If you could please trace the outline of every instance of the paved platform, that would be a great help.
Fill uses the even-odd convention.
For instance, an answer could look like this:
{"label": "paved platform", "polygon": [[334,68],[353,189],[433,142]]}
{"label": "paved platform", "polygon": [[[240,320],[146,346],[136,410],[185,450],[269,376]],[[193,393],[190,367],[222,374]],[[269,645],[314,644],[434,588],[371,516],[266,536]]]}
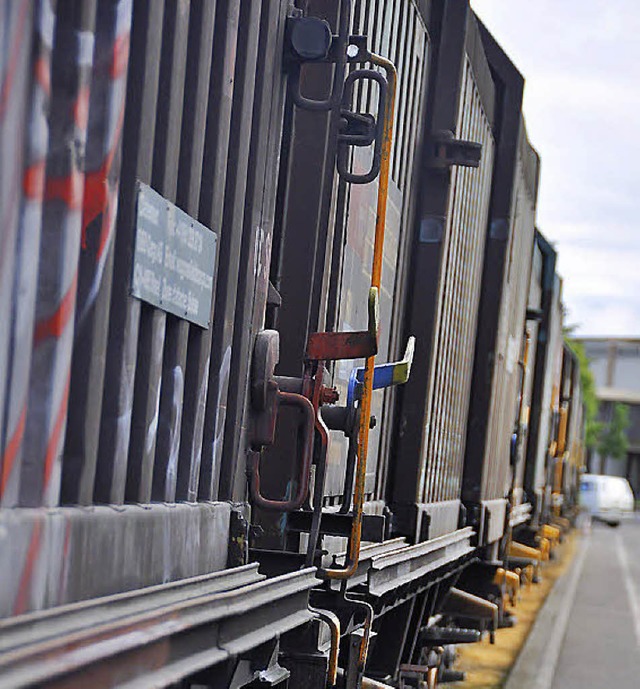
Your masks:
{"label": "paved platform", "polygon": [[637,689],[640,685],[640,520],[634,520],[616,529],[597,523],[583,536],[572,566],[557,583],[540,611],[537,619],[505,685],[505,689]]}
{"label": "paved platform", "polygon": [[593,688],[638,689],[640,685],[640,522],[636,521],[614,529],[602,524],[594,524],[586,545],[587,549],[552,684],[552,689],[582,689]]}

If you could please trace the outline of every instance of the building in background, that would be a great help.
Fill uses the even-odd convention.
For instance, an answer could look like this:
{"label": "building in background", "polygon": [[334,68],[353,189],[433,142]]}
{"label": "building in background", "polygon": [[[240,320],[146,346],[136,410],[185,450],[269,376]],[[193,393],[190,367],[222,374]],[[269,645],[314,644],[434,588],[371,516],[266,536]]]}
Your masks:
{"label": "building in background", "polygon": [[630,424],[627,430],[629,445],[626,458],[621,460],[600,457],[596,451],[591,452],[588,461],[589,472],[623,476],[629,479],[636,497],[640,497],[640,338],[598,338],[580,339],[584,346],[586,355],[590,360],[600,406],[599,417],[601,421],[608,423],[613,415],[614,406],[618,403],[628,405]]}

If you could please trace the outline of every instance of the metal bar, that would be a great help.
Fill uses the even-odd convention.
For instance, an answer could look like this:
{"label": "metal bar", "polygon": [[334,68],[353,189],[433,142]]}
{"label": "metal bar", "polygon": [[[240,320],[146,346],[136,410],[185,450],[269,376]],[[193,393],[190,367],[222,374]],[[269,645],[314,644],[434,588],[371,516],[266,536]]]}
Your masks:
{"label": "metal bar", "polygon": [[[29,36],[23,43],[24,50],[31,51],[23,82],[28,85],[27,103],[23,118],[26,128],[22,136],[16,136],[14,128],[5,125],[14,115],[10,105],[14,103],[20,116],[20,96],[14,93],[11,102],[7,100],[2,131],[12,131],[11,136],[23,146],[22,160],[14,152],[14,161],[18,165],[12,178],[22,181],[21,188],[15,190],[19,216],[15,250],[15,278],[12,285],[6,287],[3,276],[2,288],[3,294],[11,293],[11,314],[2,314],[2,322],[11,324],[5,329],[8,334],[6,370],[0,390],[2,410],[0,417],[0,506],[11,507],[18,503],[29,378],[31,360],[37,278],[37,267],[32,259],[39,254],[44,171],[48,141],[48,127],[47,114],[50,91],[51,54],[55,19],[47,0],[41,0],[33,5],[31,24],[17,35]],[[3,80],[3,90],[9,96],[20,75],[21,63],[16,56],[12,80]],[[8,220],[2,227],[3,243],[8,242],[3,232],[10,233]],[[3,138],[3,165],[10,160]],[[24,11],[25,5],[5,4],[18,12]],[[2,252],[1,262],[11,255],[8,245]],[[10,199],[2,202],[2,208],[10,208]]]}
{"label": "metal bar", "polygon": [[[201,220],[199,202],[203,180],[207,112],[211,86],[210,79],[214,39],[216,4],[215,0],[205,3],[192,3],[190,10],[182,136],[176,201],[188,214]],[[185,359],[178,362],[184,373],[181,421],[179,431],[176,500],[196,500],[202,450],[202,429],[206,398],[207,375],[203,372],[199,355],[191,356],[201,343],[207,331],[193,327],[184,322],[179,325],[180,354],[183,350]],[[165,352],[165,362],[171,359]]]}
{"label": "metal bar", "polygon": [[[186,359],[186,334],[187,322],[154,309],[150,319],[146,315],[149,308],[143,305],[143,317],[141,324],[133,415],[133,429],[130,450],[130,461],[140,462],[142,475],[137,499],[145,502],[150,499],[171,502],[175,500],[184,378],[184,363]],[[152,185],[172,203],[176,200],[180,154],[189,25],[189,5],[178,0],[167,0],[165,7],[163,29]],[[136,427],[137,408],[141,401],[146,411],[141,435]],[[146,338],[145,330],[150,320],[151,334],[148,340],[152,349],[145,349],[142,345]]]}
{"label": "metal bar", "polygon": [[94,42],[95,2],[68,2],[57,6],[52,63],[51,99],[49,117],[50,134],[45,171],[43,212],[33,346],[25,429],[20,491],[20,503],[26,505],[56,505],[59,499],[62,451],[67,415],[81,231],[84,178],[81,158],[74,153],[85,148],[86,140]]}
{"label": "metal bar", "polygon": [[[299,376],[303,368],[306,343],[310,334],[319,330],[318,318],[321,308],[315,301],[323,298],[324,263],[318,260],[319,247],[326,239],[329,208],[333,199],[337,128],[337,117],[326,112],[309,112],[296,107],[291,115],[290,140],[284,139],[283,151],[288,165],[282,169],[280,190],[286,189],[286,196],[281,194],[277,211],[278,222],[276,232],[279,251],[273,262],[275,269],[271,279],[282,296],[282,304],[278,311],[275,326],[284,335],[281,341],[280,374]],[[309,97],[324,97],[335,79],[344,79],[343,75],[334,74],[334,66],[329,64],[305,65],[301,75],[301,90]],[[323,17],[335,28],[339,22],[339,8],[335,0],[316,0],[309,6],[309,14]]]}
{"label": "metal bar", "polygon": [[[366,469],[372,388],[375,357],[370,355],[366,360],[360,410],[357,464],[353,505],[353,525],[349,543],[348,557],[344,569],[324,569],[325,577],[343,579],[348,578],[354,574],[358,566],[361,540],[361,531],[365,491]],[[372,63],[385,69],[389,84],[388,101],[385,107],[384,137],[380,173],[378,184],[378,198],[371,282],[371,290],[379,291],[381,278],[390,164],[397,75],[394,65],[384,57],[372,54]]]}
{"label": "metal bar", "polygon": [[[18,253],[21,203],[20,182],[24,170],[25,145],[28,141],[27,128],[32,79],[31,48],[34,37],[32,29],[32,3],[23,1],[4,4],[0,9],[0,23],[5,31],[0,47],[0,322],[4,325],[0,333],[0,476],[4,474],[2,467],[6,448],[10,441],[5,436],[6,431],[4,417],[5,405],[12,406],[7,383],[11,362],[12,328],[11,324],[15,317],[12,311],[13,286],[19,278]],[[0,482],[0,502],[3,496],[5,480]]]}
{"label": "metal bar", "polygon": [[[275,197],[283,121],[286,78],[282,60],[286,18],[282,0],[265,0],[261,5],[261,12],[256,29],[260,36],[246,39],[257,43],[257,50],[254,79],[255,90],[242,227],[242,243],[240,251],[240,265],[248,268],[240,272],[237,287],[230,378],[235,381],[244,381],[248,379],[255,333],[264,326],[275,209],[269,196]],[[226,457],[244,457],[242,429],[246,424],[247,386],[234,384],[229,391],[225,423],[225,437],[229,442],[225,449]],[[229,462],[223,469],[220,481],[228,495],[238,498],[244,496],[245,486],[244,471],[238,470],[236,462]]]}
{"label": "metal bar", "polygon": [[122,148],[123,154],[114,249],[114,265],[105,378],[108,382],[104,391],[94,498],[96,502],[119,504],[124,502],[130,439],[141,302],[130,296],[130,282],[135,231],[136,197],[136,179],[150,184],[153,160],[161,42],[157,37],[161,35],[164,2],[143,2],[138,0],[134,2],[131,38],[131,53],[128,78]]}
{"label": "metal bar", "polygon": [[[12,686],[47,686],[64,677],[70,686],[86,686],[88,677],[100,677],[108,684],[144,679],[148,686],[168,685],[233,655],[238,655],[309,621],[313,615],[307,608],[308,590],[316,584],[314,569],[305,570],[228,590],[207,592],[207,582],[195,582],[192,594],[162,603],[156,608],[152,597],[148,608],[135,609],[137,601],[135,595],[131,601],[133,609],[110,621],[106,619],[100,624],[84,619],[80,609],[76,627],[53,638],[35,638],[31,643],[5,655],[0,661],[0,679]],[[116,607],[124,602],[119,595],[111,599]]]}
{"label": "metal bar", "polygon": [[[222,222],[226,184],[233,92],[230,86],[234,80],[239,12],[239,3],[217,2],[216,9],[211,68],[199,204],[199,221],[219,233]],[[189,414],[186,407],[181,448],[190,448],[190,463],[194,468],[188,479],[187,492],[188,499],[212,499],[216,490],[217,468],[214,464],[219,460],[222,447],[223,424],[218,423],[216,410],[223,402],[223,389],[217,388],[215,397],[209,397],[211,348],[214,327],[204,331],[191,329],[188,347],[188,359],[191,363],[185,375],[185,398],[189,405],[195,404],[195,414]],[[218,378],[228,375],[231,353],[229,349],[218,365]],[[213,298],[211,323],[215,322],[215,300]]]}
{"label": "metal bar", "polygon": [[113,264],[113,248],[119,180],[132,7],[131,0],[98,3],[96,22],[96,40],[89,112],[89,124],[85,162],[85,197],[82,216],[82,239],[79,263],[78,290],[69,401],[69,421],[65,438],[62,473],[61,500],[64,504],[92,504],[96,470],[104,378]]}
{"label": "metal bar", "polygon": [[336,686],[338,673],[338,658],[339,654],[341,630],[339,618],[332,612],[328,610],[315,609],[310,607],[311,612],[315,614],[322,621],[326,623],[329,627],[331,635],[331,642],[328,673],[327,680],[327,686],[332,687]]}
{"label": "metal bar", "polygon": [[451,534],[392,552],[372,559],[368,575],[368,590],[371,596],[380,596],[402,585],[423,577],[433,571],[473,553],[474,549],[471,545],[472,529],[468,527]]}
{"label": "metal bar", "polygon": [[[250,171],[248,166],[256,83],[255,79],[261,8],[261,3],[241,0],[239,16],[230,133],[223,215],[220,235],[218,272],[214,311],[218,326],[213,328],[207,402],[208,413],[205,420],[204,453],[203,459],[210,474],[208,482],[213,495],[217,495],[220,476],[223,444],[231,443],[232,448],[237,446],[237,437],[241,429],[236,428],[230,437],[224,435],[233,347],[234,323],[239,274],[241,270],[240,261],[242,238],[242,222],[247,179]],[[225,464],[224,484],[220,486],[220,496],[231,499],[233,489],[232,484],[237,458],[230,453]]]}
{"label": "metal bar", "polygon": [[[130,501],[148,502],[152,499],[165,501],[165,481],[172,468],[169,464],[169,451],[160,455],[163,465],[154,470],[154,460],[160,422],[160,402],[167,315],[163,311],[142,302],[140,309],[140,316],[129,450],[125,498]],[[156,107],[151,185],[170,201],[174,202],[176,193],[186,54],[186,39],[188,27],[188,7],[173,0],[166,0],[163,15],[159,61],[159,77]],[[173,371],[169,371],[167,378],[172,389],[181,384],[173,379]],[[163,419],[171,433],[170,419]],[[173,464],[177,464],[177,455],[173,455]],[[168,450],[166,442],[162,450]],[[175,481],[175,468],[172,475]]]}

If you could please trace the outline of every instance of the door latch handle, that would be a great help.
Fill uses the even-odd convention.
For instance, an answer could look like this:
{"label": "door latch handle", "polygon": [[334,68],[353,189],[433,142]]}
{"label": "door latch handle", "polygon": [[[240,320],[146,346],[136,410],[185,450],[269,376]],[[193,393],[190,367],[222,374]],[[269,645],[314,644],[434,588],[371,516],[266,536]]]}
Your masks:
{"label": "door latch handle", "polygon": [[[316,420],[316,414],[312,403],[307,397],[296,392],[280,390],[274,371],[279,359],[279,335],[277,331],[265,330],[258,334],[254,348],[251,376],[251,400],[253,415],[250,437],[251,450],[248,471],[250,493],[254,504],[264,509],[283,511],[292,511],[300,508],[307,499],[313,454],[314,431]],[[260,464],[263,447],[273,444],[279,410],[281,406],[296,407],[302,412],[300,454],[296,463],[298,467],[295,494],[287,500],[276,500],[268,498],[261,493]]]}
{"label": "door latch handle", "polygon": [[[415,348],[415,337],[410,336],[407,342],[403,358],[399,361],[376,365],[374,368],[373,389],[380,389],[396,385],[400,385],[406,383],[409,379]],[[353,370],[349,380],[346,404],[349,408],[358,400],[361,392],[361,387],[364,380],[364,366]]]}
{"label": "door latch handle", "polygon": [[277,391],[277,407],[284,406],[296,407],[303,412],[302,433],[303,440],[300,455],[297,462],[298,470],[295,492],[288,500],[269,499],[261,493],[260,470],[260,462],[262,455],[261,451],[251,450],[250,455],[250,464],[249,468],[251,497],[255,505],[263,509],[287,512],[299,509],[307,499],[309,488],[309,482],[313,453],[313,442],[315,422],[315,412],[313,406],[309,400],[301,394]]}
{"label": "door latch handle", "polygon": [[[343,131],[338,134],[337,165],[337,170],[340,176],[347,182],[354,184],[367,184],[374,180],[378,175],[380,171],[384,133],[385,117],[388,111],[387,103],[388,99],[388,82],[380,72],[370,69],[359,69],[350,73],[345,80],[341,115],[343,123]],[[375,82],[379,88],[377,112],[375,116],[368,113],[356,113],[349,111],[352,106],[354,88],[357,83],[366,81]],[[356,146],[361,147],[373,144],[372,161],[368,171],[360,173],[349,170],[349,163],[351,147]]]}
{"label": "door latch handle", "polygon": [[321,332],[309,334],[305,356],[308,361],[323,361],[365,358],[377,354],[379,323],[379,292],[375,286],[369,289],[368,306],[368,321],[367,330],[363,331],[343,332]]}

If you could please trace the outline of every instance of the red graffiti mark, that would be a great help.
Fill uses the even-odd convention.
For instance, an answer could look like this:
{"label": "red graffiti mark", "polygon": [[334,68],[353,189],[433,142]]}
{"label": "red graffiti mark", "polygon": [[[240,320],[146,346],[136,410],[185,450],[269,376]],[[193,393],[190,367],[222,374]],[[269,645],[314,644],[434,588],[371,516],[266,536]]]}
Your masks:
{"label": "red graffiti mark", "polygon": [[35,163],[26,169],[23,178],[23,193],[27,199],[41,201],[44,193],[44,184],[46,164],[44,160]]}
{"label": "red graffiti mark", "polygon": [[99,215],[105,211],[108,203],[108,187],[107,178],[109,171],[106,161],[98,170],[85,174],[85,184],[83,204],[82,231],[82,248],[87,249],[87,228]]}
{"label": "red graffiti mark", "polygon": [[117,37],[114,46],[113,56],[109,73],[111,78],[115,79],[123,76],[127,68],[129,58],[130,40],[130,34],[128,32]]}
{"label": "red graffiti mark", "polygon": [[87,86],[84,86],[79,93],[74,104],[74,120],[78,128],[84,131],[87,128],[89,112],[90,90]]}
{"label": "red graffiti mark", "polygon": [[36,521],[33,528],[28,549],[26,556],[14,607],[14,614],[17,615],[26,611],[28,606],[31,582],[36,561],[39,552],[41,529],[41,521]]}
{"label": "red graffiti mark", "polygon": [[85,188],[83,204],[82,233],[82,248],[87,249],[87,228],[100,214],[104,214],[96,260],[99,261],[107,244],[110,233],[113,208],[113,201],[110,197],[107,179],[110,173],[123,125],[124,117],[124,100],[120,109],[111,147],[107,153],[104,163],[97,171],[85,173]]}
{"label": "red graffiti mark", "polygon": [[77,287],[77,271],[67,291],[62,298],[55,312],[50,316],[36,323],[33,341],[36,346],[49,337],[53,337],[57,338],[61,336],[70,320],[74,312]]}
{"label": "red graffiti mark", "polygon": [[78,170],[72,170],[68,176],[61,178],[48,178],[45,183],[44,197],[45,201],[62,200],[68,207],[72,211],[80,209],[82,204],[84,188],[84,176],[82,172]]}
{"label": "red graffiti mark", "polygon": [[53,430],[48,442],[46,451],[44,467],[44,484],[43,493],[47,490],[48,484],[52,473],[54,462],[57,456],[60,439],[67,415],[70,381],[70,372],[67,379],[61,402],[56,417]]}
{"label": "red graffiti mark", "polygon": [[35,79],[48,97],[51,91],[51,80],[50,63],[48,57],[39,57],[35,64]]}
{"label": "red graffiti mark", "polygon": [[2,472],[0,476],[0,500],[3,496],[17,455],[23,439],[25,427],[27,406],[25,401],[17,425],[6,447],[2,460]]}
{"label": "red graffiti mark", "polygon": [[22,42],[27,15],[27,11],[29,7],[29,0],[22,3],[18,20],[18,25],[14,33],[9,62],[4,81],[0,90],[0,118],[4,117],[9,102],[9,98],[13,84],[17,67]]}

